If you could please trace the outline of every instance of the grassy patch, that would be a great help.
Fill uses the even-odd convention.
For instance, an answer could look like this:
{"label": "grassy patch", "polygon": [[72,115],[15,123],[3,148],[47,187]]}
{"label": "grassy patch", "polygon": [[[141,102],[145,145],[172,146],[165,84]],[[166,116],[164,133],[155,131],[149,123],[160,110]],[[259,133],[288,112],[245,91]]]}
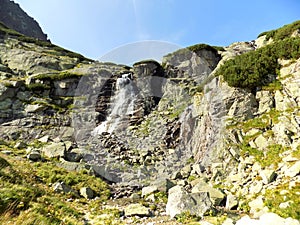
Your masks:
{"label": "grassy patch", "polygon": [[200,217],[192,214],[188,211],[175,216],[176,220],[181,223],[186,224],[193,223],[191,222],[196,222],[201,220],[201,217]]}
{"label": "grassy patch", "polygon": [[[266,190],[265,199],[265,204],[270,210],[270,211],[275,213],[285,218],[290,217],[300,220],[300,207],[299,209],[300,201],[300,183],[291,188],[289,186],[289,182],[285,183],[287,184],[281,184],[274,189],[272,189]],[[290,202],[289,207],[280,209],[279,205],[285,202]],[[280,194],[281,190],[286,190],[286,194]]]}
{"label": "grassy patch", "polygon": [[68,71],[62,71],[64,72],[56,73],[52,73],[40,74],[36,76],[34,76],[35,79],[42,80],[50,80],[54,81],[67,79],[74,78],[79,78],[83,75],[80,74],[72,73]]}
{"label": "grassy patch", "polygon": [[97,192],[99,197],[106,201],[110,194],[107,184],[100,179],[89,175],[87,171],[73,172],[75,171],[68,171],[62,168],[56,166],[54,162],[48,162],[46,163],[38,162],[34,164],[34,169],[36,170],[36,174],[42,179],[45,184],[48,184],[58,182],[64,182],[68,185],[72,186],[76,191],[83,187],[89,187]]}
{"label": "grassy patch", "polygon": [[38,91],[42,91],[51,89],[50,88],[50,86],[46,84],[40,83],[31,83],[33,84],[29,84],[25,86],[26,90],[33,91],[33,92]]}
{"label": "grassy patch", "polygon": [[241,155],[244,157],[249,156],[254,156],[256,162],[259,162],[262,167],[265,168],[274,165],[276,168],[278,165],[282,160],[279,156],[279,154],[284,152],[290,149],[279,144],[276,144],[270,145],[263,151],[256,148],[250,147],[247,142],[244,142],[240,147],[241,151]]}
{"label": "grassy patch", "polygon": [[49,185],[49,182],[64,181],[70,185],[72,185],[72,189],[77,190],[81,187],[91,187],[98,195],[98,200],[99,205],[108,199],[109,195],[109,191],[108,187],[103,181],[98,178],[92,177],[88,173],[83,171],[79,173],[73,172],[69,172],[56,166],[54,162],[40,163],[30,163],[25,160],[17,160],[0,154],[0,184],[0,223],[3,224],[9,223],[18,225],[29,224],[84,224],[83,213],[87,209],[87,200],[81,199],[69,201],[70,195],[54,193],[52,189]]}

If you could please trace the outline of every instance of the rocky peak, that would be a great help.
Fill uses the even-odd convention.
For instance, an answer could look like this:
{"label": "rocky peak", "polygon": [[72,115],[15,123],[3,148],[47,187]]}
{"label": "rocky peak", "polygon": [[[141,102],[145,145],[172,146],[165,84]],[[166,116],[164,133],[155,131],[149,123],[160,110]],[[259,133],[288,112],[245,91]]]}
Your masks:
{"label": "rocky peak", "polygon": [[43,33],[43,32],[37,21],[36,21],[31,17],[24,11],[22,9],[18,4],[13,1],[9,0],[0,0],[0,22],[2,23],[8,27],[15,30],[24,35],[36,38],[42,40],[46,41],[47,39],[47,35]]}

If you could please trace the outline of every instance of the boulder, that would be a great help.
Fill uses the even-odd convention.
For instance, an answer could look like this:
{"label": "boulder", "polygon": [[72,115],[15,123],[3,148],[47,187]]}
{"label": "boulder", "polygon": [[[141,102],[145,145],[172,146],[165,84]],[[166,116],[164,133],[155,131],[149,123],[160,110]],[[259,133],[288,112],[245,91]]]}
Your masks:
{"label": "boulder", "polygon": [[232,194],[228,194],[226,198],[226,203],[225,208],[228,210],[230,210],[237,207],[238,205],[238,200],[236,196]]}
{"label": "boulder", "polygon": [[209,193],[209,197],[212,203],[216,206],[220,205],[220,203],[224,200],[225,196],[226,195],[219,190],[210,186],[206,183],[202,181],[201,181],[193,187],[191,191],[193,193],[198,193],[207,192]]}
{"label": "boulder", "polygon": [[137,203],[138,204],[131,204],[127,206],[124,210],[124,213],[126,217],[137,216],[143,217],[146,216],[150,216],[151,214],[149,209],[141,204]]}
{"label": "boulder", "polygon": [[258,91],[256,94],[256,99],[258,100],[259,104],[258,110],[258,114],[262,114],[270,111],[274,106],[274,99],[271,92],[267,91]]}
{"label": "boulder", "polygon": [[53,191],[59,193],[72,193],[76,195],[78,195],[76,191],[75,191],[68,185],[63,182],[57,182],[53,184]]}
{"label": "boulder", "polygon": [[263,200],[263,196],[259,195],[261,196],[259,196],[255,199],[249,202],[250,212],[253,216],[255,218],[257,218],[263,214],[269,211],[267,207],[264,204]]}
{"label": "boulder", "polygon": [[65,153],[65,144],[62,142],[57,142],[59,143],[52,142],[51,144],[47,145],[42,148],[42,151],[45,156],[49,158],[57,158],[64,157]]}
{"label": "boulder", "polygon": [[142,197],[144,197],[157,191],[158,191],[158,187],[156,186],[150,186],[142,188]]}
{"label": "boulder", "polygon": [[259,135],[255,140],[254,142],[256,145],[258,149],[263,150],[269,145],[268,141],[269,140],[262,135]]}
{"label": "boulder", "polygon": [[290,177],[292,177],[290,178],[294,177],[300,173],[300,161],[298,161],[295,163],[284,172],[285,176]]}
{"label": "boulder", "polygon": [[0,101],[2,101],[8,98],[10,98],[14,97],[16,90],[15,88],[7,87],[5,84],[1,83],[0,84]]}
{"label": "boulder", "polygon": [[95,195],[94,196],[94,192],[91,188],[87,187],[84,187],[80,189],[80,195],[87,199],[93,199]]}
{"label": "boulder", "polygon": [[166,209],[166,213],[172,218],[182,213],[187,212],[191,213],[192,215],[203,216],[207,211],[211,209],[212,205],[211,201],[210,200],[208,192],[194,193],[189,193],[181,186],[177,185],[169,190],[168,203],[167,201]]}
{"label": "boulder", "polygon": [[40,152],[38,151],[31,151],[28,155],[27,153],[27,157],[29,160],[36,161],[40,160],[42,158]]}
{"label": "boulder", "polygon": [[261,177],[264,184],[268,184],[272,182],[276,179],[277,174],[276,174],[275,170],[269,169],[263,169],[265,170],[261,170],[259,173]]}

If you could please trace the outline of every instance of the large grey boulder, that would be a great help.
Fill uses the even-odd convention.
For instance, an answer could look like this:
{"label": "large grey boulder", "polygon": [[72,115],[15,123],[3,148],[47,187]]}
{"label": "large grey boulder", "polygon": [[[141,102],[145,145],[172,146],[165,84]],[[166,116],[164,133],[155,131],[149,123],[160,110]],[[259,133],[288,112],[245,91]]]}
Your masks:
{"label": "large grey boulder", "polygon": [[199,216],[203,216],[207,211],[211,209],[212,205],[212,204],[210,200],[209,195],[207,192],[195,193],[189,193],[183,188],[185,187],[179,186],[177,185],[169,190],[168,203],[167,201],[166,210],[167,215],[170,215],[171,218],[174,218],[175,216],[185,212],[189,212],[193,215]]}
{"label": "large grey boulder", "polygon": [[199,193],[208,192],[209,194],[210,200],[212,201],[213,205],[218,206],[224,200],[225,196],[226,195],[219,190],[210,186],[210,185],[202,181],[199,182],[199,183],[194,186],[191,192],[194,193]]}
{"label": "large grey boulder", "polygon": [[54,142],[49,145],[44,146],[42,149],[43,154],[47,157],[51,158],[55,158],[64,157],[65,153],[65,144],[62,142],[54,143],[56,142]]}

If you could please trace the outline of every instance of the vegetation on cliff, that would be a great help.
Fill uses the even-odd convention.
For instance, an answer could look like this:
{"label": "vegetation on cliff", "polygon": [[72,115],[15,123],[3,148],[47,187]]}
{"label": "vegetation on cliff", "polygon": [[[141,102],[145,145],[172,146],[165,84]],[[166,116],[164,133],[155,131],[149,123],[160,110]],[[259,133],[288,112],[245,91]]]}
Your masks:
{"label": "vegetation on cliff", "polygon": [[264,32],[258,35],[258,37],[260,37],[266,35],[266,40],[268,40],[271,38],[275,41],[283,40],[284,39],[291,36],[294,32],[298,30],[299,32],[300,26],[300,20],[299,20],[289,24],[288,24],[278,29],[273,30]]}
{"label": "vegetation on cliff", "polygon": [[279,75],[278,72],[280,66],[277,59],[296,59],[300,57],[300,38],[286,38],[286,39],[272,43],[256,50],[245,53],[227,61],[220,67],[216,73],[216,75],[222,75],[225,81],[231,86],[235,87],[248,88],[252,89],[254,88],[263,86],[268,84],[272,79],[270,81],[270,75]]}

